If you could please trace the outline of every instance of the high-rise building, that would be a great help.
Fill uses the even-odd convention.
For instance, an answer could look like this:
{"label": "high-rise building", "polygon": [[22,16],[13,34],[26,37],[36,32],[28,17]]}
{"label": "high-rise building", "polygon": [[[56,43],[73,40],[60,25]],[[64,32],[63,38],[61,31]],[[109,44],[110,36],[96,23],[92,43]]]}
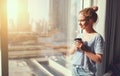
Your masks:
{"label": "high-rise building", "polygon": [[20,32],[30,32],[31,30],[30,24],[29,23],[29,19],[28,6],[28,0],[18,0],[18,10],[17,21],[16,25],[17,23],[17,31]]}
{"label": "high-rise building", "polygon": [[[70,1],[66,0],[50,0],[49,3],[50,1],[49,8],[49,18],[50,26],[51,26],[58,29],[59,33],[63,33],[61,35],[66,36],[67,36],[68,21],[68,2]],[[59,35],[61,34],[57,34],[58,36],[56,37],[61,38],[61,36]],[[62,39],[64,40],[68,39],[67,38],[68,37],[64,37],[67,39]]]}
{"label": "high-rise building", "polygon": [[50,20],[49,18],[50,21],[49,21],[52,26],[59,28],[60,31],[63,31],[67,29],[68,19],[68,1],[64,0],[50,0],[49,3],[50,1],[49,8],[49,16]]}

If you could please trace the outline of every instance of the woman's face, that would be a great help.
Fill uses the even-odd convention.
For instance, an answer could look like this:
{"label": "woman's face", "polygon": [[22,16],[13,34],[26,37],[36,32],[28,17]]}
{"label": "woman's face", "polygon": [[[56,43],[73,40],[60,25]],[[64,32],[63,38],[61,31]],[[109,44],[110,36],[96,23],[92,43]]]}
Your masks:
{"label": "woman's face", "polygon": [[78,24],[80,25],[81,29],[85,29],[89,24],[89,22],[84,15],[80,14],[78,16]]}

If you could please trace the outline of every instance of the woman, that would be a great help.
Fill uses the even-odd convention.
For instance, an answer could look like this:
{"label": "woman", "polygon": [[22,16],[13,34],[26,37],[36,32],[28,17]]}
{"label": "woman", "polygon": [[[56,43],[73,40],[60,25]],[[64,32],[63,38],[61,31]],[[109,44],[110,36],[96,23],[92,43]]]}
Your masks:
{"label": "woman", "polygon": [[73,55],[72,60],[72,70],[73,76],[95,76],[96,70],[96,63],[100,63],[102,62],[103,50],[103,45],[104,41],[102,37],[99,33],[97,33],[93,27],[94,23],[96,23],[98,17],[96,13],[96,12],[98,9],[98,7],[97,6],[93,6],[95,7],[86,8],[80,11],[78,18],[78,20],[80,27],[83,31],[82,36],[80,33],[75,40],[75,42],[73,46],[69,51],[70,52],[68,53]]}

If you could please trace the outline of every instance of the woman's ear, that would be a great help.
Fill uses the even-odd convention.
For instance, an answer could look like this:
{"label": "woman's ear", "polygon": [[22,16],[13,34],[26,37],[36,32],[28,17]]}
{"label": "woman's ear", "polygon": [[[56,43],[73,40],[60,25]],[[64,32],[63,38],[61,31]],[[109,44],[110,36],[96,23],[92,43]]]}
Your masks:
{"label": "woman's ear", "polygon": [[88,22],[89,24],[93,24],[94,23],[93,19],[89,19]]}

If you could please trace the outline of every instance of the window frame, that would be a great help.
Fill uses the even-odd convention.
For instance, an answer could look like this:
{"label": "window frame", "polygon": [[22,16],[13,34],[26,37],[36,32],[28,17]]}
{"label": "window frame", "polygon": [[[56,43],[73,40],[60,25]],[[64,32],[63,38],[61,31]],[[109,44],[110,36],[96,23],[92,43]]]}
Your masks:
{"label": "window frame", "polygon": [[0,9],[1,7],[0,12],[0,16],[1,20],[0,18],[1,22],[0,20],[1,24],[0,22],[1,26],[0,32],[1,34],[0,33],[1,40],[1,75],[4,76],[8,76],[8,40],[7,42],[8,38],[7,35],[8,37],[7,32],[8,34],[7,29],[7,0],[0,0],[0,6],[1,4]]}

